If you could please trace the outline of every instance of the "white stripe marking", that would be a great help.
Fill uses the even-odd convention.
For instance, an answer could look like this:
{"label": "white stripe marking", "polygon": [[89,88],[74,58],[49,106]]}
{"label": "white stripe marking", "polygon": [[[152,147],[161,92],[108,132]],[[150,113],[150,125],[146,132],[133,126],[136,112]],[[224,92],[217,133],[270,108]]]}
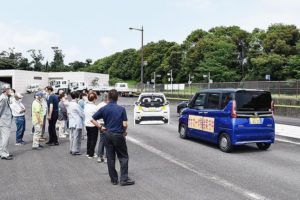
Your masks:
{"label": "white stripe marking", "polygon": [[282,142],[289,143],[297,145],[300,145],[300,142],[294,142],[289,140],[283,139],[274,139],[277,141]]}
{"label": "white stripe marking", "polygon": [[243,188],[228,181],[218,176],[207,173],[202,172],[198,170],[196,170],[196,167],[188,163],[183,162],[169,154],[166,153],[150,145],[144,143],[136,139],[129,136],[127,136],[127,140],[163,158],[174,164],[175,164],[187,170],[196,174],[201,177],[209,180],[217,184],[233,191],[240,194],[245,197],[249,199],[256,200],[267,200],[267,198],[261,195],[248,190]]}

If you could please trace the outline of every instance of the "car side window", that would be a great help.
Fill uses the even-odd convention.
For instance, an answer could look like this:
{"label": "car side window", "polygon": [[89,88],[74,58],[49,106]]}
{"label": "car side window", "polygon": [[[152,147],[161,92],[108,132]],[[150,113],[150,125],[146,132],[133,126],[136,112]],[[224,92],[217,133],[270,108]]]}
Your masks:
{"label": "car side window", "polygon": [[220,99],[220,93],[209,93],[207,96],[207,101],[205,105],[205,108],[208,109],[220,109],[219,103]]}
{"label": "car side window", "polygon": [[193,106],[194,109],[203,109],[204,107],[205,100],[206,94],[202,94],[204,93],[200,94],[195,98],[195,100]]}
{"label": "car side window", "polygon": [[229,93],[224,93],[222,94],[221,103],[221,109],[224,109],[232,98],[231,99],[231,94]]}

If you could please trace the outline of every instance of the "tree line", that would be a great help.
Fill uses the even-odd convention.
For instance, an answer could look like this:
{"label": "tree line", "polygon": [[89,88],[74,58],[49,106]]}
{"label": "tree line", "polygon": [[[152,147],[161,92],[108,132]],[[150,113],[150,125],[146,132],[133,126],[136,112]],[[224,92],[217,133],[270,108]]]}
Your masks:
{"label": "tree line", "polygon": [[53,61],[49,62],[47,61],[43,64],[44,57],[41,50],[30,49],[26,52],[30,53],[30,59],[23,57],[22,53],[15,51],[15,48],[10,48],[7,50],[3,50],[0,54],[0,69],[13,69],[26,70],[35,71],[50,72],[73,71],[79,71],[79,69],[83,69],[90,66],[93,60],[87,58],[85,62],[75,61],[68,64],[64,64],[64,58],[65,56],[61,50],[57,48],[54,48],[54,54]]}
{"label": "tree line", "polygon": [[[168,83],[168,74],[172,69],[174,82],[180,83],[187,83],[190,74],[193,78],[192,82],[200,82],[207,81],[204,75],[210,74],[214,82],[227,81],[258,80],[265,80],[266,75],[270,75],[271,80],[279,80],[300,79],[300,33],[298,29],[295,25],[278,24],[272,24],[265,30],[256,28],[251,32],[244,30],[237,26],[231,26],[227,27],[223,26],[215,27],[207,31],[201,29],[195,30],[189,34],[185,40],[180,44],[163,40],[156,42],[150,42],[144,46],[144,60],[148,62],[144,69],[144,81],[150,81],[153,77],[154,72],[162,76],[156,79],[157,83]],[[84,71],[102,73],[109,73],[112,80],[118,81],[123,80],[140,80],[141,50],[131,49],[127,49],[109,56],[100,59],[93,63],[88,58],[86,63],[77,61],[65,66],[61,61],[63,58],[62,52],[55,52],[54,61],[49,64],[43,65],[39,63],[42,59],[39,51],[32,50],[31,53],[33,60],[31,65],[34,70],[40,69],[47,71]],[[17,60],[18,68],[24,68],[28,63],[25,58]],[[0,69],[3,65],[3,56],[0,59]],[[8,53],[5,59],[11,59]]]}

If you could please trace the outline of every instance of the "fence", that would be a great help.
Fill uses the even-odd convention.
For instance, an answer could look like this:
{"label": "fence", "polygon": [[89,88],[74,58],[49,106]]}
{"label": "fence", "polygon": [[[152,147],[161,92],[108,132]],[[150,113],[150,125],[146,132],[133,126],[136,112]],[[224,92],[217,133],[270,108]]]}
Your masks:
{"label": "fence", "polygon": [[[168,84],[167,85],[163,84],[156,84],[155,86],[152,84],[145,84],[143,90],[145,92],[162,92],[171,96],[176,97],[187,97],[192,95],[196,92],[204,89],[223,88],[229,88],[260,89],[270,91],[274,97],[283,98],[287,98],[300,99],[300,80],[295,80],[293,81],[255,81],[233,82],[226,82],[204,83],[182,84],[173,84],[173,87]],[[140,87],[137,91],[141,91]]]}

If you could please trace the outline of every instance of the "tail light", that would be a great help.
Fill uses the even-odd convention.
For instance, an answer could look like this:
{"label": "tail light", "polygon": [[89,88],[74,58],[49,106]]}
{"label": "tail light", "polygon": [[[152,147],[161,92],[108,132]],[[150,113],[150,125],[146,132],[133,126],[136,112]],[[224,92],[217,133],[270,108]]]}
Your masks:
{"label": "tail light", "polygon": [[271,107],[270,111],[272,112],[272,115],[274,115],[274,101],[272,99],[271,103]]}
{"label": "tail light", "polygon": [[236,107],[236,101],[234,100],[233,99],[232,104],[231,117],[233,118],[237,118]]}

